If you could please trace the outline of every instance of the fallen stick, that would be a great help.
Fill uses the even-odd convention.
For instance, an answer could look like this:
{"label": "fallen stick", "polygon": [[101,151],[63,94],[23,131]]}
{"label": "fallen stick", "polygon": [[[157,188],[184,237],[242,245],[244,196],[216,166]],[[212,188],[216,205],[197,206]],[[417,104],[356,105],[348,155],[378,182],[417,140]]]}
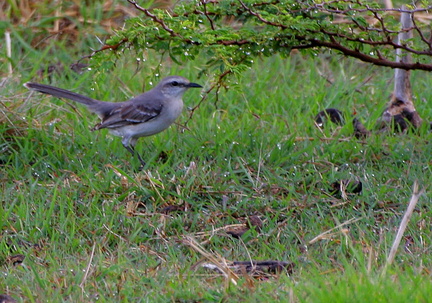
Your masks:
{"label": "fallen stick", "polygon": [[392,246],[388,256],[386,264],[384,268],[384,273],[389,265],[393,263],[396,253],[408,223],[411,217],[419,198],[423,194],[424,190],[423,188],[420,192],[418,189],[418,184],[416,180],[413,189],[413,193],[407,209],[400,224],[399,228]]}

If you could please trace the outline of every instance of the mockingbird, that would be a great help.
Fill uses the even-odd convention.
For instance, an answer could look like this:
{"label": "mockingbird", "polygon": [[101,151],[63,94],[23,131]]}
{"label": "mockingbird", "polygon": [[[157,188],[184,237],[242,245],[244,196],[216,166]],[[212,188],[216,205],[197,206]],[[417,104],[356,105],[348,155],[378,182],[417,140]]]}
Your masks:
{"label": "mockingbird", "polygon": [[[165,78],[154,88],[136,97],[124,102],[106,102],[97,100],[63,89],[47,85],[29,82],[24,84],[26,88],[61,98],[66,98],[78,102],[87,106],[88,110],[98,115],[102,121],[94,126],[92,130],[96,130],[107,128],[113,135],[121,137],[123,146],[133,155],[135,146],[138,138],[146,136],[150,136],[158,133],[169,127],[181,113],[183,106],[182,95],[190,88],[201,88],[202,86],[198,84],[190,82],[186,78],[179,76],[170,76]],[[145,166],[145,162],[139,154],[137,154],[139,160],[142,166]]]}

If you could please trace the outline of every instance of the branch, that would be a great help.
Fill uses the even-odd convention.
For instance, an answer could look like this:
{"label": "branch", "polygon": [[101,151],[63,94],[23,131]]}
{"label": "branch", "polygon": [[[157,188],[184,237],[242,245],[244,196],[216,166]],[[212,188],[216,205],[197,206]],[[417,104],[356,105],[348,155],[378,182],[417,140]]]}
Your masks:
{"label": "branch", "polygon": [[414,25],[414,29],[418,34],[422,41],[427,45],[428,45],[430,51],[432,52],[432,45],[431,41],[427,40],[424,35],[422,31],[419,28],[414,17],[414,14],[411,15],[412,24]]}
{"label": "branch", "polygon": [[218,98],[220,89],[222,86],[222,79],[233,72],[229,70],[226,70],[226,71],[219,75],[218,78],[217,82],[213,84],[210,88],[205,91],[201,99],[196,106],[195,106],[191,109],[190,114],[188,118],[184,124],[185,127],[187,124],[192,118],[195,112],[207,98],[209,93],[214,89],[216,88],[215,99],[216,97],[216,103]]}
{"label": "branch", "polygon": [[107,50],[116,50],[123,44],[127,42],[128,42],[128,38],[123,38],[119,43],[112,45],[106,45],[108,44],[103,45],[100,49],[96,50],[95,50],[89,55],[84,56],[79,59],[78,62],[82,61],[81,60],[93,57],[94,55],[100,52]]}
{"label": "branch", "polygon": [[252,15],[256,17],[262,22],[268,25],[276,27],[279,27],[283,29],[287,29],[287,26],[286,26],[282,24],[271,22],[267,20],[266,20],[259,14],[253,11],[249,8],[240,0],[239,1],[240,3],[244,9]]}
{"label": "branch", "polygon": [[130,3],[136,7],[134,8],[136,8],[141,11],[145,13],[144,14],[151,18],[154,22],[160,24],[164,30],[168,32],[171,36],[176,37],[182,37],[181,35],[175,32],[166,25],[163,20],[160,19],[149,11],[149,10],[142,7],[137,4],[136,1],[128,0],[126,0]]}
{"label": "branch", "polygon": [[362,13],[367,12],[377,13],[380,12],[392,12],[403,13],[401,12],[409,13],[424,12],[428,12],[432,9],[432,5],[428,6],[424,8],[417,8],[412,10],[403,8],[396,9],[394,8],[372,8],[366,4],[364,8],[354,8],[350,6],[350,8],[345,10],[331,9],[325,7],[331,7],[335,4],[340,4],[341,2],[345,3],[350,3],[356,5],[362,4],[357,1],[346,1],[336,0],[334,1],[322,2],[318,4],[309,6],[309,10],[314,10],[327,11],[334,14],[346,14],[354,12]]}
{"label": "branch", "polygon": [[384,268],[383,273],[385,273],[387,268],[393,263],[395,256],[403,235],[417,203],[420,197],[423,193],[425,189],[419,190],[417,181],[414,183],[412,196],[408,205],[408,207],[403,217],[394,241],[388,256],[386,264]]}
{"label": "branch", "polygon": [[205,0],[201,0],[201,4],[203,5],[204,13],[203,13],[209,22],[212,30],[215,30],[214,22],[213,21],[210,17],[208,13],[206,5],[207,5],[207,2]]}
{"label": "branch", "polygon": [[[354,42],[361,44],[373,46],[390,46],[395,49],[401,49],[413,54],[420,55],[425,55],[429,56],[432,55],[432,49],[421,51],[416,50],[413,48],[409,47],[405,44],[399,44],[394,42],[390,37],[385,41],[377,41],[367,40],[362,38],[356,37],[352,37],[339,33],[331,32],[326,30],[322,28],[319,32],[317,31],[308,31],[312,34],[322,33],[332,38],[337,37],[343,39],[347,41]],[[411,27],[398,32],[397,33],[409,32],[415,29],[415,27]]]}
{"label": "branch", "polygon": [[311,39],[309,45],[304,45],[297,47],[294,46],[293,49],[301,49],[317,47],[324,47],[328,48],[342,52],[346,56],[353,57],[358,59],[364,62],[371,63],[378,66],[382,66],[386,67],[397,68],[408,70],[417,70],[432,71],[432,65],[428,64],[414,63],[409,63],[397,62],[393,61],[383,58],[376,58],[356,50],[351,49],[341,45],[336,41],[334,37],[331,37],[331,42],[323,41],[315,39]]}
{"label": "branch", "polygon": [[[217,8],[223,0],[202,0],[179,13],[160,18],[149,10],[140,6],[133,0],[128,0],[134,7],[142,12],[154,22],[160,28],[168,33],[169,37],[156,35],[149,38],[156,40],[164,39],[178,42],[177,47],[182,47],[186,44],[201,46],[200,51],[207,46],[219,45],[224,46],[236,46],[249,45],[253,50],[260,42],[263,48],[273,48],[268,41],[273,41],[280,44],[272,52],[286,52],[286,49],[303,49],[326,48],[338,51],[347,56],[356,58],[362,61],[376,65],[407,70],[418,69],[432,72],[432,64],[401,62],[384,57],[382,50],[387,47],[404,50],[408,53],[426,57],[432,57],[432,41],[428,41],[416,23],[409,29],[393,29],[386,14],[392,14],[405,12],[410,14],[414,20],[414,13],[432,11],[432,6],[410,10],[403,8],[398,9],[388,8],[373,8],[357,0],[334,0],[310,5],[302,1],[297,1],[294,9],[290,10],[276,0],[251,4],[245,2],[245,0],[227,1],[230,9],[225,11]],[[182,34],[181,19],[191,15],[201,15],[209,20],[208,29],[214,30],[220,26],[234,33],[238,33],[240,38],[232,39],[235,35],[206,37],[199,42],[190,40],[186,34]],[[237,28],[231,28],[223,23],[224,17],[231,17],[241,20],[240,26],[254,26],[257,32],[255,36],[241,36],[242,32]],[[421,36],[418,40],[421,44],[419,48],[405,42],[399,43],[394,41],[395,35],[405,31],[415,31]],[[343,22],[348,23],[343,27],[335,28],[335,23],[329,19],[333,16],[344,18]],[[196,28],[199,34],[213,35],[201,26]],[[285,17],[294,17],[293,25],[289,21],[285,24]],[[362,16],[366,19],[366,26],[362,21],[355,16]],[[260,35],[261,31],[269,35],[270,40]],[[364,52],[360,50],[364,44],[369,47]],[[373,34],[369,36],[363,35],[364,32]],[[258,56],[262,53],[257,51],[254,56]],[[269,9],[276,12],[270,14]],[[370,55],[371,47],[374,53]],[[172,23],[167,23],[168,18]],[[375,23],[379,25],[367,25]],[[173,24],[171,28],[168,24]]]}

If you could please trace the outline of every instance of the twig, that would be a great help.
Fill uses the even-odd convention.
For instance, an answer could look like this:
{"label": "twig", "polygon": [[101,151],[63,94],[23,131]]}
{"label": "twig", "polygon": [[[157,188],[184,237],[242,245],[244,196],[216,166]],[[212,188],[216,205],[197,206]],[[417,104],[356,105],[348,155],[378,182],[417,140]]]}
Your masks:
{"label": "twig", "polygon": [[215,256],[212,254],[208,252],[198,243],[191,237],[187,236],[183,237],[182,243],[190,247],[202,255],[208,260],[214,264],[221,272],[225,277],[229,281],[235,285],[237,285],[237,280],[238,282],[239,278],[228,266],[226,260],[219,256]]}
{"label": "twig", "polygon": [[88,276],[88,274],[90,270],[91,265],[94,255],[96,244],[96,242],[94,242],[92,249],[92,250],[89,261],[86,268],[85,274],[79,286],[82,290],[83,291],[84,291],[83,287],[86,280]]}
{"label": "twig", "polygon": [[12,55],[11,40],[10,33],[11,32],[7,31],[5,33],[5,40],[7,55],[8,60],[9,58],[8,65],[8,71],[9,75],[12,75],[13,71],[12,66],[12,58],[11,60]]}
{"label": "twig", "polygon": [[213,229],[210,231],[197,232],[195,235],[195,237],[203,237],[212,236],[216,234],[218,232],[222,230],[225,231],[232,228],[245,227],[246,225],[242,223],[240,224],[234,224],[228,225],[214,229]]}
{"label": "twig", "polygon": [[123,44],[127,42],[128,42],[128,38],[123,38],[119,43],[112,45],[104,45],[99,49],[95,50],[89,55],[84,56],[79,59],[78,62],[79,62],[84,59],[87,59],[92,57],[96,54],[103,51],[110,50],[116,50]]}
{"label": "twig", "polygon": [[345,222],[340,224],[335,227],[328,230],[322,233],[311,240],[310,239],[309,244],[312,244],[323,238],[323,236],[333,231],[334,230],[346,225],[353,223],[362,219],[363,218],[351,218],[350,220],[346,221]]}
{"label": "twig", "polygon": [[110,229],[104,224],[103,223],[103,227],[109,232],[120,239],[126,242],[127,242],[127,240],[121,236],[114,232]]}
{"label": "twig", "polygon": [[396,253],[408,223],[411,217],[417,203],[421,195],[423,194],[424,190],[419,191],[417,181],[415,181],[413,188],[413,193],[407,209],[402,220],[397,233],[394,241],[388,256],[387,261],[383,273],[385,273],[388,266],[392,264],[394,260]]}
{"label": "twig", "polygon": [[203,5],[204,14],[209,22],[212,30],[215,30],[215,26],[213,21],[210,17],[207,10],[207,2],[205,0],[201,0],[201,4]]}
{"label": "twig", "polygon": [[[129,3],[135,6],[135,8],[141,11],[147,16],[151,18],[155,23],[157,23],[162,26],[163,29],[168,32],[171,36],[183,38],[180,34],[176,33],[175,31],[168,27],[168,26],[164,21],[160,19],[155,15],[150,12],[151,11],[140,6],[136,3],[136,1],[131,0],[127,0]],[[192,42],[190,40],[186,39],[187,40],[190,42]]]}
{"label": "twig", "polygon": [[190,113],[188,119],[183,123],[185,127],[186,127],[188,123],[192,118],[195,112],[207,98],[209,93],[214,89],[217,88],[215,93],[216,101],[217,103],[217,100],[221,86],[222,86],[222,80],[226,75],[233,73],[229,70],[226,70],[226,71],[219,75],[218,78],[217,82],[213,84],[210,88],[205,91],[201,99],[196,106],[193,107],[190,111]]}
{"label": "twig", "polygon": [[243,8],[249,13],[257,18],[262,22],[268,25],[272,26],[279,27],[284,30],[285,29],[288,27],[286,25],[273,22],[269,21],[265,19],[259,14],[253,11],[248,7],[240,0],[239,1],[240,3]]}

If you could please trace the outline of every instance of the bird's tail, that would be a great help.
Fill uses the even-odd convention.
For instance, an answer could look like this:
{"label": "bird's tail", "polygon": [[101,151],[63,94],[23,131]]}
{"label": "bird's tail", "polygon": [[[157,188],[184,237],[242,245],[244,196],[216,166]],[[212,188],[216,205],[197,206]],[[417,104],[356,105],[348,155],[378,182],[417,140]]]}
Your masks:
{"label": "bird's tail", "polygon": [[89,106],[94,105],[99,102],[99,101],[67,90],[47,85],[36,83],[30,82],[28,82],[23,85],[28,89],[37,91],[42,93],[51,95],[56,97],[69,99],[83,104]]}

